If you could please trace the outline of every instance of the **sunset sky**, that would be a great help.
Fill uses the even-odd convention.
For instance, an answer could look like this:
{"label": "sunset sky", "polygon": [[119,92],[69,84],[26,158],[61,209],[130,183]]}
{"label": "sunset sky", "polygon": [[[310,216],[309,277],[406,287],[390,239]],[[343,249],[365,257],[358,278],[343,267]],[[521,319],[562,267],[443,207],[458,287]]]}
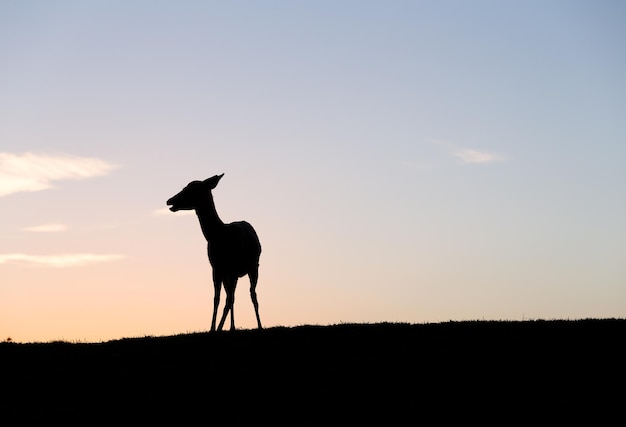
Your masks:
{"label": "sunset sky", "polygon": [[[204,238],[194,214],[168,211],[164,202],[191,181],[225,173],[213,195],[223,221],[248,220],[257,230],[263,247],[258,290],[261,317],[266,327],[349,322],[434,322],[482,319],[501,320],[626,317],[626,1],[515,1],[0,1],[0,341],[102,341],[127,337],[206,331],[210,327],[213,291]],[[239,280],[235,309],[237,327],[256,328],[247,277]]]}

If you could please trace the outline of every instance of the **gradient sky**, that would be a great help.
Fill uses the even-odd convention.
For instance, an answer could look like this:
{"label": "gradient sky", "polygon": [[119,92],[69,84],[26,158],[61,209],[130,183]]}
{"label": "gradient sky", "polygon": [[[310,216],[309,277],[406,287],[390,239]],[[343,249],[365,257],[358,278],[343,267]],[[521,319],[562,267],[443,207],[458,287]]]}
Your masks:
{"label": "gradient sky", "polygon": [[[125,337],[205,331],[210,327],[213,289],[205,242],[194,214],[168,212],[164,202],[190,181],[226,173],[213,194],[223,221],[247,220],[255,226],[263,245],[258,292],[264,326],[364,322],[437,322],[450,320],[626,317],[626,3],[621,1],[123,1],[0,1],[0,338],[23,342],[58,340],[100,341]],[[256,327],[246,277],[239,281],[235,309],[237,327]]]}

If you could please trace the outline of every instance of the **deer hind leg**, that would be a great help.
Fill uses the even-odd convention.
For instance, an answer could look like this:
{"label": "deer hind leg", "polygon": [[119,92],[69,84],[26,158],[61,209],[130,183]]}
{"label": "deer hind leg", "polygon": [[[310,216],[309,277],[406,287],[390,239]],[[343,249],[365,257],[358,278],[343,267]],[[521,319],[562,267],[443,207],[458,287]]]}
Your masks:
{"label": "deer hind leg", "polygon": [[256,289],[258,278],[258,266],[252,270],[249,274],[250,282],[250,293],[252,301],[255,311],[258,327],[260,329],[262,329],[262,326],[259,313],[259,306],[257,298]]}
{"label": "deer hind leg", "polygon": [[235,330],[234,315],[234,306],[235,292],[237,281],[236,277],[233,279],[230,277],[224,280],[224,286],[226,293],[226,301],[224,309],[218,328],[221,332],[227,316],[230,311],[231,323],[231,330]]}

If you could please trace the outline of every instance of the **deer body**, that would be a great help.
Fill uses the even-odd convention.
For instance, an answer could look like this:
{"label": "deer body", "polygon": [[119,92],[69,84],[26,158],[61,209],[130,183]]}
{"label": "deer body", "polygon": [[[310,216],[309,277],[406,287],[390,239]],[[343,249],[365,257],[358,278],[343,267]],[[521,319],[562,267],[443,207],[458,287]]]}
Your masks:
{"label": "deer body", "polygon": [[259,330],[262,328],[259,312],[256,288],[258,277],[258,270],[261,247],[258,237],[253,227],[247,221],[240,221],[227,224],[223,223],[216,211],[211,191],[217,184],[224,174],[201,181],[194,181],[190,183],[180,192],[167,201],[171,211],[175,212],[179,210],[195,210],[198,217],[203,234],[208,242],[207,251],[209,260],[213,270],[214,296],[214,307],[211,327],[211,331],[215,331],[217,313],[220,301],[221,289],[223,285],[226,295],[226,302],[220,322],[217,329],[221,330],[229,312],[231,321],[231,330],[235,330],[234,315],[234,302],[236,285],[239,277],[248,275],[250,280],[250,294],[254,307]]}

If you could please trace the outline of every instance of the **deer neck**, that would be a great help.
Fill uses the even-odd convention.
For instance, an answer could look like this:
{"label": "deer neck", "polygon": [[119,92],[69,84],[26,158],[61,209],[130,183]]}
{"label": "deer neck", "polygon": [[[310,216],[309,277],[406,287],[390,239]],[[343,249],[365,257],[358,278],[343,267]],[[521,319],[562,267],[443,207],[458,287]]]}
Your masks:
{"label": "deer neck", "polygon": [[202,201],[195,209],[199,220],[202,231],[207,241],[209,241],[215,238],[224,226],[224,224],[218,215],[215,206],[212,195],[209,192],[209,197]]}

